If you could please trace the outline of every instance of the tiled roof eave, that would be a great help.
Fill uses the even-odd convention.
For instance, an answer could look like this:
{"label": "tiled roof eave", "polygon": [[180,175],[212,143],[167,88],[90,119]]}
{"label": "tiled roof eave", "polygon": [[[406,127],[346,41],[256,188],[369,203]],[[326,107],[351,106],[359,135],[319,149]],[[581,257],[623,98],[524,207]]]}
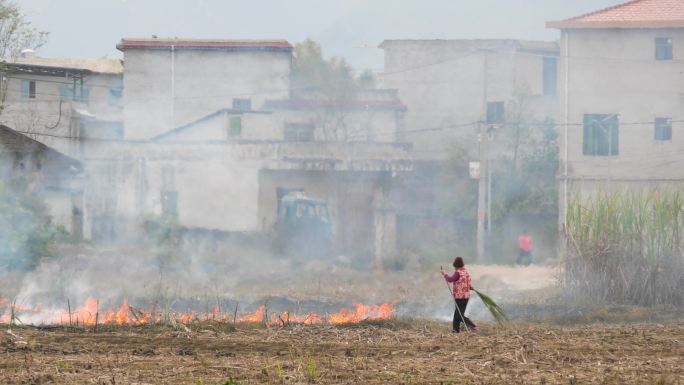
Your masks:
{"label": "tiled roof eave", "polygon": [[565,21],[551,21],[546,23],[546,28],[567,29],[609,29],[632,28],[654,29],[675,28],[684,28],[684,20],[652,21],[583,21],[567,20]]}
{"label": "tiled roof eave", "polygon": [[256,40],[252,41],[246,40],[206,40],[184,39],[149,39],[123,38],[116,47],[120,50],[137,49],[168,50],[217,50],[240,51],[248,50],[255,51],[271,51],[292,52],[293,46],[285,40]]}
{"label": "tiled roof eave", "polygon": [[[226,47],[204,46],[174,46],[173,49],[176,51],[184,50],[185,51],[216,51],[243,52],[247,51],[274,52],[292,52],[294,48],[282,47]],[[147,50],[153,50],[170,51],[173,47],[169,46],[119,46],[118,44],[117,49],[122,50],[132,50],[136,49]]]}

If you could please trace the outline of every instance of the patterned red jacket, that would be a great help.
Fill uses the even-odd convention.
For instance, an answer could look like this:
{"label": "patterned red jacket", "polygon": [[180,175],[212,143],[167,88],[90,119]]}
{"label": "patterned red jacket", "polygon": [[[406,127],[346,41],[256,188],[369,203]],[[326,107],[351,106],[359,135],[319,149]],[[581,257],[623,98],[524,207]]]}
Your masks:
{"label": "patterned red jacket", "polygon": [[455,299],[470,299],[471,281],[471,277],[468,271],[463,267],[461,267],[454,272],[451,276],[445,274],[445,278],[447,282],[453,283],[453,294]]}

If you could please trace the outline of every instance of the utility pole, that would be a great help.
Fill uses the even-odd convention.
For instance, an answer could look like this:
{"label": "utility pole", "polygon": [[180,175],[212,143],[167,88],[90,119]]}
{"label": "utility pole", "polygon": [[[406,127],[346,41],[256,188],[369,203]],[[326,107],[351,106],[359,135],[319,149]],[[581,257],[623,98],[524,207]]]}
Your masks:
{"label": "utility pole", "polygon": [[486,165],[487,173],[487,183],[486,214],[485,212],[486,220],[486,240],[489,241],[491,237],[491,212],[492,190],[492,160],[490,148],[490,139],[493,139],[488,137],[487,142],[487,152],[486,156],[487,166]]}
{"label": "utility pole", "polygon": [[487,115],[487,69],[488,65],[487,58],[487,51],[481,51],[483,55],[483,97],[482,118],[479,125],[479,151],[480,173],[478,183],[478,198],[477,221],[477,258],[480,263],[484,262],[485,254],[485,223],[486,201],[486,194],[488,183],[488,165],[487,161],[488,147],[488,135],[486,127]]}

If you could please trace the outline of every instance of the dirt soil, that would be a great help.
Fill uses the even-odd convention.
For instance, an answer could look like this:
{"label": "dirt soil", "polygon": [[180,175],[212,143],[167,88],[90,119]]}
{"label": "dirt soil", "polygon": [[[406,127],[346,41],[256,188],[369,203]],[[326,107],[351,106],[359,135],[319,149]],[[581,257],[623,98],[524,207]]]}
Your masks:
{"label": "dirt soil", "polygon": [[504,329],[491,325],[482,325],[478,334],[451,334],[446,323],[396,320],[350,326],[293,326],[285,327],[239,326],[236,331],[229,325],[208,323],[191,325],[190,329],[165,327],[123,327],[97,331],[59,328],[41,329],[31,327],[15,328],[0,333],[0,383],[5,384],[296,384],[646,384],[684,384],[684,324],[648,325],[600,325],[569,327],[515,324]]}

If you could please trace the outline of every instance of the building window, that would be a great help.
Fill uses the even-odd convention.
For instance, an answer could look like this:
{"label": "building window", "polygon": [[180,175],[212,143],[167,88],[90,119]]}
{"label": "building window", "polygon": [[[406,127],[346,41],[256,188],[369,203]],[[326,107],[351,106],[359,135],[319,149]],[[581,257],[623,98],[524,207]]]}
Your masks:
{"label": "building window", "polygon": [[176,216],[178,212],[177,207],[178,193],[175,191],[161,191],[161,198],[162,214],[165,215]]}
{"label": "building window", "polygon": [[74,89],[73,84],[69,83],[64,84],[60,85],[59,90],[60,97],[63,99],[71,99],[75,97],[74,94]]}
{"label": "building window", "polygon": [[63,83],[59,89],[60,97],[65,100],[71,100],[87,104],[89,103],[90,93],[89,87],[83,86],[79,86],[72,83]]}
{"label": "building window", "polygon": [[486,121],[487,124],[505,124],[505,117],[504,102],[487,102]]}
{"label": "building window", "polygon": [[232,108],[238,110],[251,110],[251,99],[247,98],[234,98],[232,102]]}
{"label": "building window", "polygon": [[241,136],[242,126],[242,117],[240,116],[231,116],[229,119],[229,129],[228,131],[229,137],[239,137]]}
{"label": "building window", "polygon": [[583,154],[591,156],[614,156],[619,154],[619,124],[617,114],[584,114],[584,120],[583,143]]}
{"label": "building window", "polygon": [[543,57],[543,95],[556,95],[557,89],[557,58],[553,57]]}
{"label": "building window", "polygon": [[174,216],[177,215],[177,206],[178,194],[175,187],[175,170],[173,166],[169,165],[164,165],[161,170],[161,198],[162,214]]}
{"label": "building window", "polygon": [[668,141],[672,139],[672,118],[655,118],[655,140],[662,141]]}
{"label": "building window", "polygon": [[21,90],[22,98],[25,99],[35,99],[36,97],[36,84],[35,80],[22,80],[21,85]]}
{"label": "building window", "polygon": [[659,37],[655,38],[655,52],[656,60],[673,60],[673,54],[672,39],[668,37]]}
{"label": "building window", "polygon": [[108,104],[115,107],[120,106],[122,97],[123,86],[121,78],[116,78],[110,83]]}
{"label": "building window", "polygon": [[284,129],[284,141],[314,141],[314,125],[310,123],[286,123]]}

